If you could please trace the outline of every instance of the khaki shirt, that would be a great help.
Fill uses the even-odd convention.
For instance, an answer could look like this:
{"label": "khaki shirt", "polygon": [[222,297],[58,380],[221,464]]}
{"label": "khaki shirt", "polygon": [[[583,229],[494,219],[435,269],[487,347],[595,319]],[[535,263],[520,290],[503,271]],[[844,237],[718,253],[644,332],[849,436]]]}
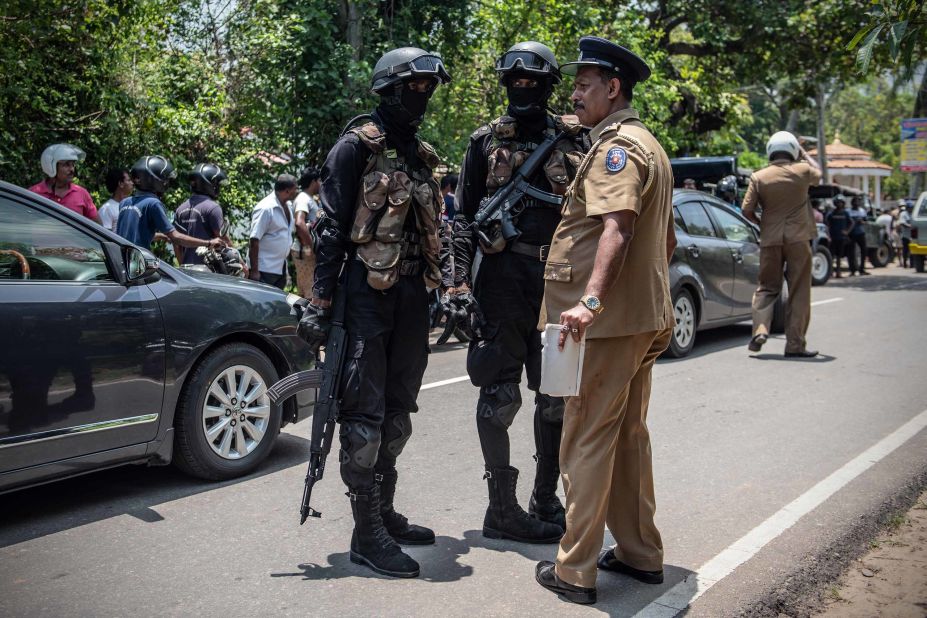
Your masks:
{"label": "khaki shirt", "polygon": [[778,246],[794,242],[809,241],[815,238],[817,234],[808,192],[809,186],[817,184],[821,177],[821,172],[802,160],[798,162],[777,160],[752,175],[742,206],[744,214],[756,211],[757,206],[762,207],[760,246]]}
{"label": "khaki shirt", "polygon": [[600,237],[604,227],[600,215],[627,210],[637,213],[634,233],[622,270],[602,301],[604,309],[587,330],[587,338],[607,338],[665,329],[674,325],[666,250],[667,233],[672,217],[672,171],[668,157],[658,142],[640,121],[637,112],[631,107],[610,115],[592,130],[593,147],[585,157],[565,197],[561,220],[554,235],[545,269],[545,293],[539,323],[541,329],[547,323],[558,323],[561,312],[574,307],[583,295],[592,271]]}

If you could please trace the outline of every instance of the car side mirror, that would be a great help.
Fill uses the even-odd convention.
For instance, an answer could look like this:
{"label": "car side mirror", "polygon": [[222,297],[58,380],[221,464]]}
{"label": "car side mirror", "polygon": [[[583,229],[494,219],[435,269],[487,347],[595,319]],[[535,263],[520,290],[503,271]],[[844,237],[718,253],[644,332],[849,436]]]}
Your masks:
{"label": "car side mirror", "polygon": [[124,261],[127,283],[144,282],[157,273],[160,267],[160,260],[152,256],[147,256],[139,249],[135,247],[126,247],[124,250]]}

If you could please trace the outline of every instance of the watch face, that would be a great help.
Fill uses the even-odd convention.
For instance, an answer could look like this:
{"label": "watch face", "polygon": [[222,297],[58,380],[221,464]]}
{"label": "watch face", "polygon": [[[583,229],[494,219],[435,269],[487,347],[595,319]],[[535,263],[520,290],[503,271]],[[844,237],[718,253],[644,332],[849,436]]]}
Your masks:
{"label": "watch face", "polygon": [[601,304],[598,298],[592,296],[586,297],[585,303],[588,308],[593,311],[599,308]]}

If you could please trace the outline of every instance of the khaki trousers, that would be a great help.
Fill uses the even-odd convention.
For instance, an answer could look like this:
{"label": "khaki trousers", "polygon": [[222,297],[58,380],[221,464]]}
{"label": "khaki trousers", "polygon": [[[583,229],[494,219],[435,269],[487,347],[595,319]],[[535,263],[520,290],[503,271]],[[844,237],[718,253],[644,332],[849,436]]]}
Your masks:
{"label": "khaki trousers", "polygon": [[651,388],[652,368],[655,360],[669,344],[672,329],[667,330],[613,338],[587,340],[579,397],[567,397],[560,454],[561,473],[566,497],[566,530],[559,547],[556,572],[563,581],[583,587],[595,587],[597,571],[597,558],[602,546],[606,524],[617,542],[616,555],[622,562],[641,570],[662,570],[663,552],[661,536],[654,523],[655,505],[650,439],[646,424]]}
{"label": "khaki trousers", "polygon": [[786,309],[786,352],[799,352],[805,350],[806,343],[805,336],[810,322],[811,306],[811,265],[812,259],[811,242],[801,241],[778,246],[761,246],[760,259],[759,284],[752,301],[753,335],[769,334],[776,302],[781,292],[784,266],[788,283],[788,299]]}
{"label": "khaki trousers", "polygon": [[314,272],[316,260],[315,256],[310,247],[303,247],[303,258],[299,258],[299,252],[291,249],[291,254],[295,268],[296,274],[296,282],[298,293],[301,296],[308,299],[312,299],[312,289],[314,281]]}

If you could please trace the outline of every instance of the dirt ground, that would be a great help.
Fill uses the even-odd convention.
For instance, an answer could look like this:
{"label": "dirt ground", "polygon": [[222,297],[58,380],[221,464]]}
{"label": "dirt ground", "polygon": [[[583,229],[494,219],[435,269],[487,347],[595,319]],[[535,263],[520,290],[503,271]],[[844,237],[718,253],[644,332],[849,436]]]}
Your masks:
{"label": "dirt ground", "polygon": [[927,618],[927,492],[924,492],[913,507],[904,515],[897,516],[890,521],[888,531],[870,543],[870,551],[856,561],[853,565],[826,594],[826,607],[817,616],[838,618],[850,617],[869,618],[874,617],[909,618]]}

